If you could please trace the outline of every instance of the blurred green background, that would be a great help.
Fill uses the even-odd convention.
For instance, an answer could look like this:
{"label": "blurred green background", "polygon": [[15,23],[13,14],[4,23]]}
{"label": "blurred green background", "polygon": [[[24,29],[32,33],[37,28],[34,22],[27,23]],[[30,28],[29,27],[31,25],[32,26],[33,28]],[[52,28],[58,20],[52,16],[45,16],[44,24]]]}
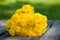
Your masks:
{"label": "blurred green background", "polygon": [[16,9],[21,8],[23,6],[21,5],[29,4],[33,6],[34,6],[35,10],[34,8],[35,12],[40,12],[42,14],[47,16],[48,20],[60,20],[60,0],[0,0],[0,20],[3,19],[7,19],[11,18],[11,16],[15,13]]}

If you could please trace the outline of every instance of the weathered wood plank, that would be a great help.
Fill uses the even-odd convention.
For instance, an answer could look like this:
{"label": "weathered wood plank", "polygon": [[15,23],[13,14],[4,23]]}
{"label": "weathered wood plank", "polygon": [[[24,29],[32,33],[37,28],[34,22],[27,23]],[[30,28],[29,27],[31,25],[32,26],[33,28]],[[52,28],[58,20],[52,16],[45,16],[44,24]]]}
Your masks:
{"label": "weathered wood plank", "polygon": [[9,37],[11,36],[6,32],[6,33],[1,36],[0,35],[0,40],[4,40]]}
{"label": "weathered wood plank", "polygon": [[0,20],[0,36],[5,33],[5,29],[6,21],[8,20]]}
{"label": "weathered wood plank", "polygon": [[4,35],[5,30],[6,29],[2,26],[0,26],[0,37],[3,33]]}
{"label": "weathered wood plank", "polygon": [[48,32],[44,34],[39,40],[60,40],[60,21],[56,21],[56,23],[55,21],[51,28],[47,31]]}

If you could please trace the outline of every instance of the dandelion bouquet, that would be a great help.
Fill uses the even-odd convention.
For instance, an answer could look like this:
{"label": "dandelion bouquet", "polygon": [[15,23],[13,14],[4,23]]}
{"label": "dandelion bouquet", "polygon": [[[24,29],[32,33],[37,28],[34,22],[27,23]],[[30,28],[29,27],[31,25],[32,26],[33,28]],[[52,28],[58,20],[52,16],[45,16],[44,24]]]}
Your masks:
{"label": "dandelion bouquet", "polygon": [[39,13],[35,13],[34,11],[34,7],[30,5],[26,5],[22,6],[22,8],[16,10],[15,14],[10,18],[12,19],[9,19],[6,26],[6,31],[12,36],[16,36],[14,35],[21,36],[27,36],[31,37],[42,36],[42,34],[46,31],[47,23],[47,17]]}

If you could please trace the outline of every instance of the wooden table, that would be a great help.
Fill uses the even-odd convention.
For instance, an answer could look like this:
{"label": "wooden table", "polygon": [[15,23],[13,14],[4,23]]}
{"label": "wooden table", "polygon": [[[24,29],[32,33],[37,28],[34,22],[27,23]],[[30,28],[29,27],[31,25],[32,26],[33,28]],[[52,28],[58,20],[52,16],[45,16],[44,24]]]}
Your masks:
{"label": "wooden table", "polygon": [[[14,36],[16,37],[11,37],[5,30],[5,28],[6,20],[2,20],[4,21],[0,20],[0,40],[60,40],[60,21],[55,21],[49,20],[48,23],[47,29],[46,33],[45,33],[40,37],[34,37],[36,38],[32,37],[33,38],[27,37],[20,37]],[[1,23],[2,23],[2,24],[1,25]]]}

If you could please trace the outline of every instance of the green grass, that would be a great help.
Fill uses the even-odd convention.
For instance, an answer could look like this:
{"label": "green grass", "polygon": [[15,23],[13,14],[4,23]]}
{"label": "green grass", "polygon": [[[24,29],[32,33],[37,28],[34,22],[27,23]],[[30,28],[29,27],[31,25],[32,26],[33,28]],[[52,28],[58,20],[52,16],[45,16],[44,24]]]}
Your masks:
{"label": "green grass", "polygon": [[16,3],[12,3],[7,5],[1,5],[0,3],[0,19],[10,19],[13,14],[15,13],[16,9],[21,8],[23,6],[21,5],[30,4],[36,8],[34,9],[36,13],[37,12],[38,12],[42,14],[47,16],[48,20],[60,20],[60,5],[47,5],[40,3],[34,4],[27,2],[19,2],[17,1]]}

